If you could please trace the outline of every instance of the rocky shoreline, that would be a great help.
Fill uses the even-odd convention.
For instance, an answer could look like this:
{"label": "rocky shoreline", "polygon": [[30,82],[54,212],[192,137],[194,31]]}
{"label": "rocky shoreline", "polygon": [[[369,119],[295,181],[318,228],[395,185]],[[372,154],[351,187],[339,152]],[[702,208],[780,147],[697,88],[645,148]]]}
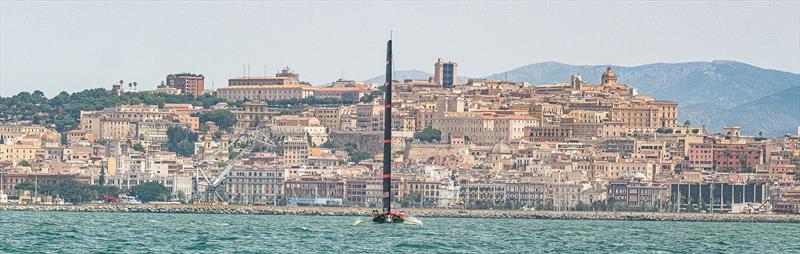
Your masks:
{"label": "rocky shoreline", "polygon": [[[800,223],[800,214],[789,215],[783,214],[720,214],[684,213],[628,212],[592,212],[570,211],[534,211],[512,210],[464,210],[442,209],[404,209],[406,213],[418,217],[477,218],[545,219],[582,220],[617,220],[640,221],[684,221],[707,222],[757,222],[780,223]],[[117,212],[140,213],[187,213],[210,214],[240,214],[263,215],[300,215],[323,216],[368,216],[372,212],[371,208],[315,207],[261,206],[207,205],[171,205],[159,204],[125,205],[94,204],[90,205],[0,205],[0,211],[51,211],[74,212]]]}

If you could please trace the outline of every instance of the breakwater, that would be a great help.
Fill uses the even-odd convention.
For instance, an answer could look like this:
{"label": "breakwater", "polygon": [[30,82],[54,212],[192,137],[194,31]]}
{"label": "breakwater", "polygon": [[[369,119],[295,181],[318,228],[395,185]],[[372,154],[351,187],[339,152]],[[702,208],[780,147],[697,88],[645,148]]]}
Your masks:
{"label": "breakwater", "polygon": [[[680,213],[642,212],[599,212],[577,211],[536,211],[514,210],[466,210],[444,209],[424,209],[408,208],[403,210],[408,214],[418,217],[483,218],[536,219],[592,220],[667,221],[731,222],[800,223],[800,214],[732,214]],[[0,211],[52,211],[75,212],[118,212],[141,213],[180,213],[278,215],[342,216],[367,216],[371,215],[372,208],[318,207],[262,206],[214,205],[141,204],[137,205],[100,204],[80,205],[8,205],[0,205]]]}

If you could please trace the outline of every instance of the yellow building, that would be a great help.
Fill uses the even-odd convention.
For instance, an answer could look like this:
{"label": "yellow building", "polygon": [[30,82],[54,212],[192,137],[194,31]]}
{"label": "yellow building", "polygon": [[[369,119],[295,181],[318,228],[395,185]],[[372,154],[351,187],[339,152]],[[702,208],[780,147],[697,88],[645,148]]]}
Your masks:
{"label": "yellow building", "polygon": [[41,140],[37,138],[22,138],[24,139],[10,140],[4,144],[0,144],[0,160],[5,161],[11,161],[15,163],[25,160],[30,162],[34,161],[37,157],[44,158],[45,154],[45,150],[43,149]]}
{"label": "yellow building", "polygon": [[599,111],[581,110],[573,110],[568,113],[570,118],[573,118],[575,123],[601,123],[608,117],[608,112]]}
{"label": "yellow building", "polygon": [[439,117],[432,119],[432,127],[441,131],[443,140],[449,137],[469,137],[470,142],[480,145],[493,145],[501,141],[509,142],[513,140],[521,140],[525,135],[525,127],[531,127],[538,126],[538,121],[533,116],[517,115],[498,116],[493,114],[484,114],[471,112],[457,113],[446,113]]}
{"label": "yellow building", "polygon": [[313,96],[313,91],[311,85],[240,85],[236,86],[230,86],[217,89],[217,96],[220,98],[231,101],[244,100],[260,100],[265,101],[278,100],[301,99]]}

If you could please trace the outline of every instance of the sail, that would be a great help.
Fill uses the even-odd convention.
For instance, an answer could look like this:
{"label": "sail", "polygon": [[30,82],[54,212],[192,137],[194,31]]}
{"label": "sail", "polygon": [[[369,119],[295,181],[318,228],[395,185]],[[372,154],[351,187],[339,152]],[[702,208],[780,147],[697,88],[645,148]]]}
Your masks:
{"label": "sail", "polygon": [[392,115],[391,117],[392,108],[391,104],[392,92],[392,40],[390,39],[387,43],[387,50],[386,71],[385,75],[386,79],[385,86],[385,95],[384,134],[383,171],[383,209],[385,213],[391,212],[391,202],[392,198],[391,187],[391,147]]}

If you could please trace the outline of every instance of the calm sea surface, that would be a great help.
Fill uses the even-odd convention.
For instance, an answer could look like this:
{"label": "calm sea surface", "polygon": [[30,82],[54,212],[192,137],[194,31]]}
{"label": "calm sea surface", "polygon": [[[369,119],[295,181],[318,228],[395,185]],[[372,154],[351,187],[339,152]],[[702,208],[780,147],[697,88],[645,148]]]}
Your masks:
{"label": "calm sea surface", "polygon": [[800,253],[800,224],[666,222],[537,220],[531,219],[470,219],[426,218],[423,226],[411,225],[376,225],[371,223],[354,226],[356,217],[233,215],[101,213],[31,212],[0,212],[0,253],[48,252],[77,253],[163,253],[182,252],[199,253],[242,252],[255,253],[384,252],[486,253],[575,252],[678,252],[686,253],[719,252]]}

